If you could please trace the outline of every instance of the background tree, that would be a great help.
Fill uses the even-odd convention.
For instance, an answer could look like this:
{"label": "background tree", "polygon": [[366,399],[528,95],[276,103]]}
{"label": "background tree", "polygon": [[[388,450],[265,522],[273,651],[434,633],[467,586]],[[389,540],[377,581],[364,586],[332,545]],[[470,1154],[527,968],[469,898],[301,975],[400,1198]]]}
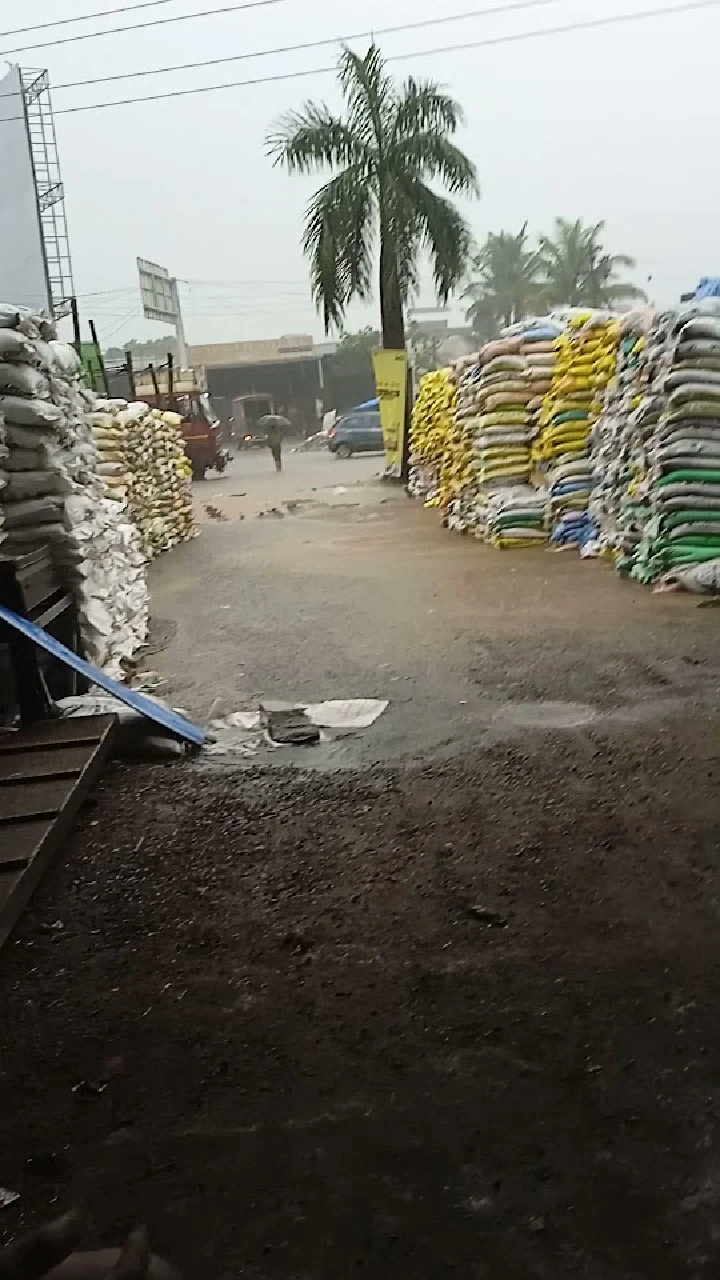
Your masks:
{"label": "background tree", "polygon": [[408,331],[409,343],[412,353],[413,363],[417,377],[421,377],[430,372],[440,367],[440,350],[442,346],[442,339],[436,335],[425,332],[420,324],[416,321],[411,321]]}
{"label": "background tree", "polygon": [[538,251],[529,248],[526,222],[516,235],[504,231],[489,234],[472,264],[478,278],[471,282],[463,296],[473,300],[466,315],[477,335],[484,337],[489,328],[492,334],[499,328],[522,318],[532,312],[539,304],[540,294],[538,279],[541,263]]}
{"label": "background tree", "polygon": [[175,333],[171,333],[166,336],[150,340],[141,340],[131,339],[120,347],[108,347],[104,352],[104,358],[112,363],[119,363],[124,361],[126,352],[130,351],[137,363],[144,364],[154,361],[166,361],[168,351],[175,357],[177,353],[177,342]]}
{"label": "background tree", "polygon": [[372,372],[372,352],[381,345],[381,336],[379,331],[368,326],[354,333],[343,333],[333,354],[327,359],[336,371],[341,374]]}
{"label": "background tree", "polygon": [[539,254],[543,296],[549,306],[579,306],[608,307],[622,301],[645,298],[643,291],[630,283],[616,279],[616,270],[635,268],[635,259],[623,254],[613,255],[606,252],[602,243],[605,223],[586,225],[579,219],[573,222],[558,217],[555,221],[554,238],[541,236]]}
{"label": "background tree", "polygon": [[339,79],[345,104],[344,117],[335,116],[326,105],[309,103],[281,118],[268,138],[268,152],[292,174],[334,170],[334,176],[312,197],[307,212],[302,248],[310,260],[313,295],[326,327],[341,326],[348,303],[354,298],[367,300],[372,292],[373,266],[377,247],[382,340],[384,347],[400,349],[405,347],[404,305],[418,286],[418,259],[424,249],[431,260],[437,296],[444,302],[465,274],[470,242],[469,227],[453,203],[428,185],[436,180],[452,194],[478,194],[475,166],[452,140],[463,118],[459,105],[434,82],[409,79],[399,88],[388,74],[379,48],[373,43],[363,58],[345,47],[339,61]]}

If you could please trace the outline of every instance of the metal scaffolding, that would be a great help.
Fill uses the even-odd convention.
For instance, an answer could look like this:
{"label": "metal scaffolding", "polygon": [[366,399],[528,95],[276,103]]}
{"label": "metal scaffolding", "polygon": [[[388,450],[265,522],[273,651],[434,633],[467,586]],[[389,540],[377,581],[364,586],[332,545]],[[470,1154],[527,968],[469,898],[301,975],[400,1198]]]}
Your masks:
{"label": "metal scaffolding", "polygon": [[25,112],[28,129],[52,310],[56,319],[69,314],[74,291],[64,198],[47,70],[21,70]]}

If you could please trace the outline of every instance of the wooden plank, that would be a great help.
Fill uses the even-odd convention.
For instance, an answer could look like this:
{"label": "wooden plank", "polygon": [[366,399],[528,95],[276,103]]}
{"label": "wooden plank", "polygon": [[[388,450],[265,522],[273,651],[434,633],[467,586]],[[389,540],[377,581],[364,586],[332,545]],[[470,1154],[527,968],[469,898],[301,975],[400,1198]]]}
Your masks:
{"label": "wooden plank", "polygon": [[[87,746],[87,761],[79,776],[65,780],[66,798],[53,822],[45,825],[32,824],[37,842],[25,868],[0,875],[0,947],[6,939],[71,825],[80,806],[94,784],[102,769],[118,729],[117,718],[112,716],[86,718],[86,726],[93,721],[98,731],[95,741]],[[0,804],[18,789],[16,784],[0,788]],[[4,842],[10,836],[10,848],[14,847],[13,824],[9,823],[3,830]],[[21,823],[15,827],[16,832],[29,831],[31,823]],[[52,726],[59,731],[70,722],[55,721]],[[18,734],[18,747],[24,748],[24,730]],[[64,741],[59,740],[58,755],[63,755]]]}
{"label": "wooden plank", "polygon": [[41,819],[17,824],[12,830],[12,839],[9,838],[9,833],[6,829],[0,852],[0,869],[6,869],[17,866],[24,866],[32,857],[37,849],[47,837],[52,827],[52,819]]}
{"label": "wooden plank", "polygon": [[[2,929],[2,922],[5,912],[11,910],[14,896],[18,889],[24,873],[22,869],[0,873],[0,930]],[[5,940],[0,932],[0,945]]]}
{"label": "wooden plank", "polygon": [[75,778],[55,780],[28,780],[25,784],[5,783],[0,784],[0,829],[11,823],[46,816],[53,816],[61,810],[66,802],[69,789],[74,785]]}
{"label": "wooden plank", "polygon": [[[30,725],[19,731],[0,733],[0,753],[32,750],[40,748],[53,747],[59,744],[90,745],[101,735],[103,727],[116,719],[112,714],[99,716],[81,716],[58,720],[47,720]],[[21,749],[17,746],[21,740]]]}
{"label": "wooden plank", "polygon": [[39,626],[45,628],[58,617],[74,607],[73,597],[66,593],[61,592],[56,599],[54,595],[43,601],[42,606],[38,611],[31,614],[32,620]]}
{"label": "wooden plank", "polygon": [[87,757],[87,744],[85,745],[66,745],[59,757],[58,750],[51,747],[39,748],[29,751],[20,751],[0,753],[0,783],[44,778],[65,777],[80,772],[85,765]]}

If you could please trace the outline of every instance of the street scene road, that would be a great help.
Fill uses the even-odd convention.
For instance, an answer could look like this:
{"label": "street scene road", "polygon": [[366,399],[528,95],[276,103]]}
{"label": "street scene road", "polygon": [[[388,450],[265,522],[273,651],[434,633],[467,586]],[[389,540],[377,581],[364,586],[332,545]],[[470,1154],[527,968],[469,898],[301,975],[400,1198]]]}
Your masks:
{"label": "street scene road", "polygon": [[717,923],[713,882],[717,845],[718,615],[689,597],[655,596],[575,557],[533,551],[504,554],[441,530],[438,518],[380,479],[381,460],[288,452],[279,477],[266,451],[238,456],[225,476],[193,486],[201,535],[151,568],[155,650],[144,662],[168,682],[161,692],[203,722],[274,699],[387,698],[387,710],[363,732],[328,743],[168,764],[115,763],[0,961],[6,994],[2,1081],[5,1096],[3,1177],[20,1188],[29,1214],[54,1185],[96,1209],[109,1242],[143,1211],[157,1247],[197,1273],[225,1276],[709,1276],[709,1223],[717,1208],[712,1065],[717,1048]]}

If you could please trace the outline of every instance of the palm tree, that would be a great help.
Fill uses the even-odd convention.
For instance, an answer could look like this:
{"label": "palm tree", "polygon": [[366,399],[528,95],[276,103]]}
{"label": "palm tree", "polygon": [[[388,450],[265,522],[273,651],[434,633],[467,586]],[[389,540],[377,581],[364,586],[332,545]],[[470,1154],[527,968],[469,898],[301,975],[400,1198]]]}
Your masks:
{"label": "palm tree", "polygon": [[633,284],[615,279],[617,269],[634,269],[635,259],[623,254],[612,255],[605,252],[602,244],[605,222],[587,226],[578,218],[574,223],[559,217],[555,221],[554,239],[545,236],[541,237],[539,253],[540,267],[544,278],[542,290],[548,305],[608,307],[619,301],[645,298],[644,293]]}
{"label": "palm tree", "polygon": [[343,117],[334,115],[326,105],[309,103],[279,119],[267,140],[269,153],[291,173],[336,172],[309,202],[302,246],[311,263],[311,289],[328,331],[332,325],[341,327],[348,303],[354,298],[365,300],[371,295],[374,255],[378,246],[379,290],[383,347],[398,349],[405,347],[404,304],[418,286],[418,256],[425,249],[431,260],[437,294],[443,302],[464,276],[471,238],[467,224],[452,202],[428,185],[437,180],[452,194],[478,194],[475,167],[452,140],[463,118],[459,105],[434,82],[408,79],[399,89],[386,71],[379,48],[373,43],[363,58],[344,47],[337,70],[346,108]]}
{"label": "palm tree", "polygon": [[538,273],[541,265],[538,252],[528,248],[527,222],[516,235],[504,231],[489,234],[472,264],[479,277],[470,283],[463,296],[473,300],[466,314],[478,336],[485,336],[488,329],[494,333],[499,328],[525,316],[539,300]]}

